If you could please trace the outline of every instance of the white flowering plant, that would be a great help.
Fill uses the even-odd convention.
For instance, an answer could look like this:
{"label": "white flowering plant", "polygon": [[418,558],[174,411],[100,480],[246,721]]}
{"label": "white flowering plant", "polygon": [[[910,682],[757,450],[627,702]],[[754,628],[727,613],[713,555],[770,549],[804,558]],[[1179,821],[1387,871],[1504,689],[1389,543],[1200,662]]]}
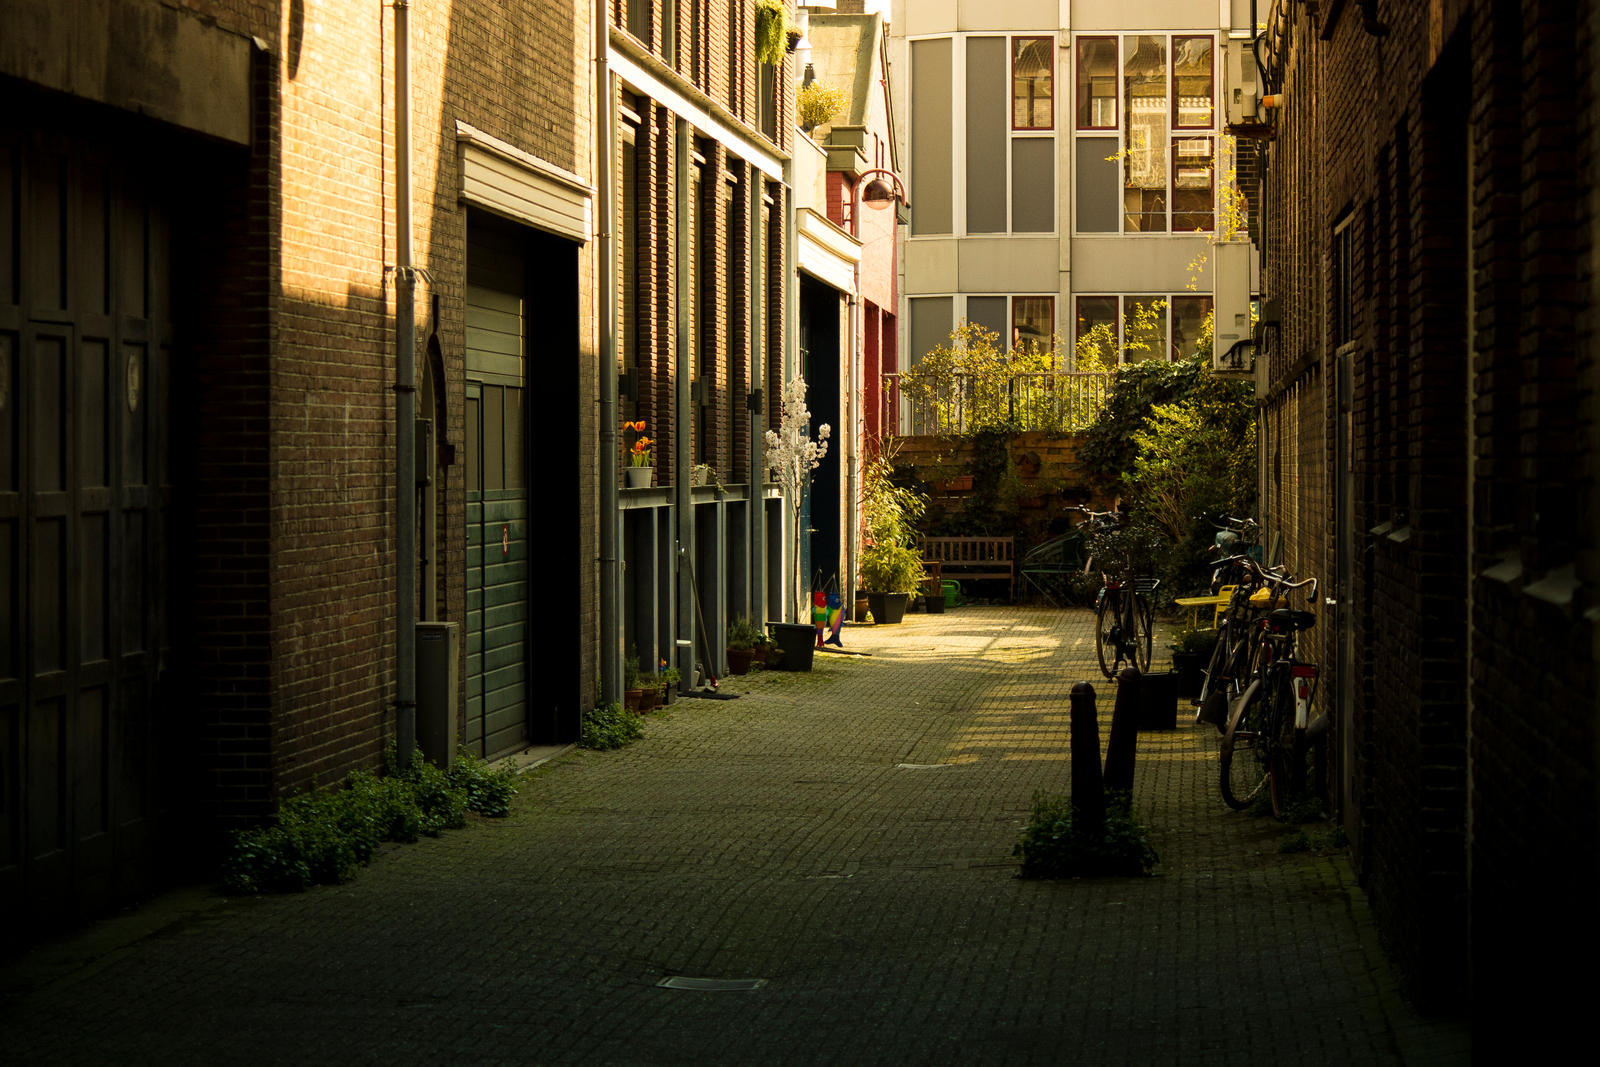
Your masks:
{"label": "white flowering plant", "polygon": [[798,522],[802,494],[811,476],[827,453],[831,429],[830,424],[819,425],[815,439],[809,433],[811,414],[805,402],[807,383],[798,377],[786,383],[783,390],[778,431],[767,430],[764,435],[764,458],[790,503],[795,519],[792,527],[796,532],[792,549],[791,575],[795,578],[795,591],[800,592]]}

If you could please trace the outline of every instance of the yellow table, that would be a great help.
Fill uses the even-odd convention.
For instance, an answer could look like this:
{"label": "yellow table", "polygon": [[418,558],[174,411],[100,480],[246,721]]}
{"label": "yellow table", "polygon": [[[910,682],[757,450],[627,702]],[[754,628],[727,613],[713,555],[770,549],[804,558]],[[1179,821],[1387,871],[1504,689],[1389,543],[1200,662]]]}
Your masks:
{"label": "yellow table", "polygon": [[1198,629],[1198,613],[1200,609],[1208,607],[1213,609],[1213,617],[1209,628],[1215,628],[1215,609],[1227,606],[1231,600],[1231,594],[1226,595],[1176,598],[1174,602],[1177,606],[1189,608],[1191,613],[1190,629]]}

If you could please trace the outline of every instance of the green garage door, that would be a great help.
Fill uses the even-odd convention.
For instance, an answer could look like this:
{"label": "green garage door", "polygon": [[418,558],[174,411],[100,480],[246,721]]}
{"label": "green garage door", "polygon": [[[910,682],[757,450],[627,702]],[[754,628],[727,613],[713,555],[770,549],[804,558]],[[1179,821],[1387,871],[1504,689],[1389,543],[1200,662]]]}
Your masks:
{"label": "green garage door", "polygon": [[467,656],[465,745],[488,759],[522,748],[528,743],[526,687],[529,640],[528,501],[526,474],[527,417],[525,384],[526,302],[525,260],[519,244],[508,234],[486,227],[470,227],[466,319],[467,568]]}

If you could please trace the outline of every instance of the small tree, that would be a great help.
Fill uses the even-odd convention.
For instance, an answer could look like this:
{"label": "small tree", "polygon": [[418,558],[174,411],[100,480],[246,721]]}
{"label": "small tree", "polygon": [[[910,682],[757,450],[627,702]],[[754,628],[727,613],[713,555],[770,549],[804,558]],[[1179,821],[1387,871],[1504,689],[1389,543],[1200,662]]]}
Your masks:
{"label": "small tree", "polygon": [[799,516],[803,493],[810,482],[811,475],[826,454],[831,430],[830,424],[821,424],[815,440],[809,436],[811,414],[805,402],[807,385],[804,379],[797,377],[785,384],[782,397],[778,432],[769,430],[764,433],[765,460],[791,504],[794,535],[791,553],[791,572],[797,594],[800,590],[799,559]]}

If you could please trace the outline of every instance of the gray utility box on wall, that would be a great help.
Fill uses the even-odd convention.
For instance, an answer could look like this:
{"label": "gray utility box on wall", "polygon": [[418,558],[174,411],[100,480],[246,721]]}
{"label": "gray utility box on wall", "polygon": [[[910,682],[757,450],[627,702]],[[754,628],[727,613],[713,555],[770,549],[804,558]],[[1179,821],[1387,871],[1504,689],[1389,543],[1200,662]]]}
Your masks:
{"label": "gray utility box on wall", "polygon": [[456,724],[456,697],[459,690],[459,657],[460,625],[453,622],[423,622],[416,625],[416,690],[417,694],[416,727],[417,743],[424,756],[441,768],[452,768],[458,742]]}

